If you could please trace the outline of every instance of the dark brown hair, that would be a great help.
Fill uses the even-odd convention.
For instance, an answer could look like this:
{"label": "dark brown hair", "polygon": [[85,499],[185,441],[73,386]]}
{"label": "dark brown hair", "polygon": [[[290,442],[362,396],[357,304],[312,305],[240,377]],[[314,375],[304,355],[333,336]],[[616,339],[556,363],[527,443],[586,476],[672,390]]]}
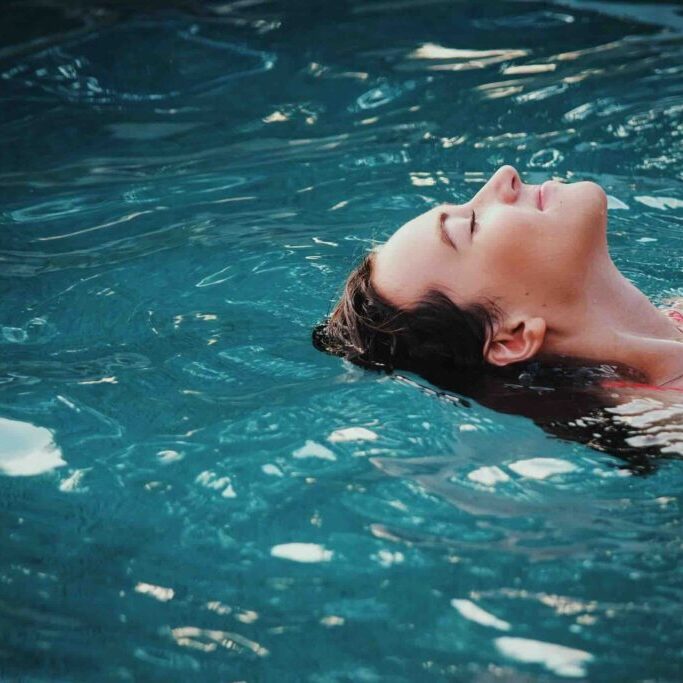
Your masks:
{"label": "dark brown hair", "polygon": [[409,308],[397,307],[383,297],[372,284],[373,253],[369,253],[349,275],[340,298],[328,318],[313,330],[313,343],[318,349],[344,357],[362,366],[386,371],[403,370],[415,372],[439,389],[439,395],[452,398],[455,391],[460,405],[469,405],[458,396],[467,396],[496,411],[526,416],[555,437],[587,444],[596,450],[611,453],[627,461],[627,467],[636,473],[644,474],[656,470],[656,459],[665,455],[659,444],[634,447],[629,441],[640,431],[617,421],[609,409],[616,401],[601,388],[602,380],[620,377],[611,366],[565,362],[560,365],[534,360],[499,368],[487,364],[483,356],[484,346],[502,312],[493,302],[460,308],[441,292],[431,291]]}
{"label": "dark brown hair", "polygon": [[371,279],[375,254],[369,252],[347,278],[342,295],[327,319],[313,330],[313,343],[318,349],[344,357],[357,364],[390,372],[395,369],[411,370],[428,377],[435,369],[450,370],[480,370],[486,365],[483,355],[484,346],[500,313],[493,303],[471,305],[465,308],[459,307],[444,294],[435,290],[429,291],[417,302],[408,308],[395,306],[378,292]]}

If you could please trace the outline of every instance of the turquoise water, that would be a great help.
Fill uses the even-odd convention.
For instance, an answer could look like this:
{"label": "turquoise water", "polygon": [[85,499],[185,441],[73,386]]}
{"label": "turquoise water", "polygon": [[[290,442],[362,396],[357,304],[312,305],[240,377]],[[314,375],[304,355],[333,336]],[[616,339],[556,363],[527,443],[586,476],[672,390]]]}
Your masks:
{"label": "turquoise water", "polygon": [[358,0],[340,3],[189,2],[174,5],[19,3],[5,6],[0,31],[0,623],[0,679],[11,681],[429,681],[682,680],[683,668],[682,448],[663,449],[644,474],[622,457],[540,427],[539,420],[429,391],[409,377],[377,376],[312,349],[310,329],[327,311],[350,264],[407,219],[440,201],[466,201],[503,162],[515,165],[525,182],[595,179],[610,195],[609,242],[617,265],[656,302],[683,292],[683,19],[673,6],[584,2],[433,2]]}

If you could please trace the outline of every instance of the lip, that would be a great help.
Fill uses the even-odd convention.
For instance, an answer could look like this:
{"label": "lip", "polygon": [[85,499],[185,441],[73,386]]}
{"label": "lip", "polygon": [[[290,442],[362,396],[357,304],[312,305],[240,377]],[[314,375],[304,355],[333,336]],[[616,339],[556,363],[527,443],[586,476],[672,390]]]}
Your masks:
{"label": "lip", "polygon": [[541,185],[539,192],[539,199],[541,206],[541,210],[545,210],[544,209],[548,202],[548,186],[553,182],[549,180]]}
{"label": "lip", "polygon": [[537,186],[536,197],[537,208],[541,211],[543,210],[543,203],[542,188],[542,184],[541,186]]}

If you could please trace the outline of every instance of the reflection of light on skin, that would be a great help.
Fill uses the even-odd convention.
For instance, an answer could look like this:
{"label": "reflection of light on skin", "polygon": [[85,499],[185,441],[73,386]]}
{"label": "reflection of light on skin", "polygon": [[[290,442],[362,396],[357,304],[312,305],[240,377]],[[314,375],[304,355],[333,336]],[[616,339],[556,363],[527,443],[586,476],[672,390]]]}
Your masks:
{"label": "reflection of light on skin", "polygon": [[5,474],[11,476],[26,476],[40,474],[67,464],[62,457],[61,451],[53,440],[53,435],[48,429],[24,422],[4,418],[0,418],[0,474]]}

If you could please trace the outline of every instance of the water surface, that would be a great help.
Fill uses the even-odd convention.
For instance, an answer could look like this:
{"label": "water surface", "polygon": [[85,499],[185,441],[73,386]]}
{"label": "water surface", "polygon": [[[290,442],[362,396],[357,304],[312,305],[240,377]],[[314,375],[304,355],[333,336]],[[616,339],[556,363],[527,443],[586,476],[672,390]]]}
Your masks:
{"label": "water surface", "polygon": [[658,303],[683,293],[683,31],[676,6],[585,2],[437,2],[354,0],[342,3],[198,2],[84,5],[60,0],[50,4],[8,4],[0,30],[0,409],[0,678],[11,680],[441,681],[681,680],[683,663],[681,509],[683,466],[676,448],[640,468],[573,438],[559,438],[527,418],[429,391],[408,378],[376,376],[312,349],[310,328],[327,312],[350,265],[407,219],[442,201],[465,202],[502,163],[514,164],[525,182],[595,180],[610,194],[609,243],[618,267]]}

